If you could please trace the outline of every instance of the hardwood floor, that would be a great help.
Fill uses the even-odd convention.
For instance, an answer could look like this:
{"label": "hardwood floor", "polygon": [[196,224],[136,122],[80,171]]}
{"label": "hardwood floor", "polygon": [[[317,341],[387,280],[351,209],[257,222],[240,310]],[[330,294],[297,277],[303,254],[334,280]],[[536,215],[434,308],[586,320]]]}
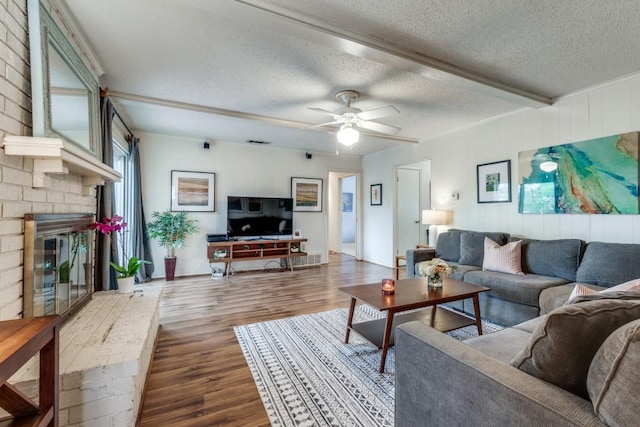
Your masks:
{"label": "hardwood floor", "polygon": [[233,330],[234,326],[323,311],[348,306],[349,298],[336,289],[341,286],[376,282],[393,275],[392,269],[364,262],[357,262],[351,257],[340,255],[330,255],[330,264],[321,266],[278,272],[241,273],[226,280],[215,280],[208,276],[178,280],[165,286],[160,311],[160,326],[157,345],[144,399],[140,426],[270,426],[268,418]]}

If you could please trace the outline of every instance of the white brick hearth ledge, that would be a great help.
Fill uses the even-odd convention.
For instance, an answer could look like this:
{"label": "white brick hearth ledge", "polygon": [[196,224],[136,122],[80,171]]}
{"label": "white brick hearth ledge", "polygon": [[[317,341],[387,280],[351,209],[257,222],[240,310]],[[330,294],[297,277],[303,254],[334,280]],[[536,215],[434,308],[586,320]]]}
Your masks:
{"label": "white brick hearth ledge", "polygon": [[[163,286],[151,284],[136,285],[134,294],[121,294],[114,291],[94,293],[91,301],[61,327],[60,338],[60,426],[89,426],[93,427],[134,426],[140,408],[142,395],[159,325],[159,303]],[[29,397],[36,398],[38,391],[37,387],[38,367],[37,358],[34,358],[10,380]]]}

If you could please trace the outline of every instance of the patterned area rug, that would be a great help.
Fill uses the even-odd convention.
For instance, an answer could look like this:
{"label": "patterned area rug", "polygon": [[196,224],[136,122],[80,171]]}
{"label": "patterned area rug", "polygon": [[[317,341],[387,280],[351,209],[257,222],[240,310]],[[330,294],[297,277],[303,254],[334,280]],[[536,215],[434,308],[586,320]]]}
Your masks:
{"label": "patterned area rug", "polygon": [[[272,426],[393,426],[394,421],[395,355],[393,347],[388,351],[385,374],[378,372],[381,351],[356,333],[352,332],[349,344],[343,344],[348,309],[336,309],[330,311],[235,327],[235,332],[255,381]],[[357,306],[353,322],[376,319],[385,316],[365,305]],[[477,335],[476,326],[471,326],[448,333],[462,340]],[[484,320],[482,329],[487,333],[503,329]]]}

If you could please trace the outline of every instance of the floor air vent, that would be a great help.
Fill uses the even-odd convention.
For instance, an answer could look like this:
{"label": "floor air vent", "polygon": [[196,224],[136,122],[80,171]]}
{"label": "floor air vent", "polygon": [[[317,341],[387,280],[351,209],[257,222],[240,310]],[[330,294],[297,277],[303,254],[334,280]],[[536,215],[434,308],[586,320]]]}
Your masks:
{"label": "floor air vent", "polygon": [[321,265],[321,258],[320,254],[307,254],[306,256],[296,257],[291,259],[294,267],[303,266]]}

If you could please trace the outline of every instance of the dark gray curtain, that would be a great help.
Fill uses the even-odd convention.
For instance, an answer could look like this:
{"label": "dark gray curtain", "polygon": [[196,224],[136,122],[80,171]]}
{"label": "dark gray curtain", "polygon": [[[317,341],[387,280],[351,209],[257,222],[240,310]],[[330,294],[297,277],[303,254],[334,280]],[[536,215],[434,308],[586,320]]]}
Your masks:
{"label": "dark gray curtain", "polygon": [[[135,254],[139,259],[143,259],[152,262],[149,240],[146,231],[146,223],[144,217],[144,213],[142,199],[142,191],[140,167],[139,144],[139,139],[133,136],[129,142],[130,148],[129,160],[128,164],[130,172],[128,176],[130,187],[130,193],[132,205],[130,223],[131,236],[133,249],[132,254]],[[145,281],[150,281],[154,268],[154,264],[142,264],[136,278],[136,282]]]}
{"label": "dark gray curtain", "polygon": [[[110,261],[117,259],[117,253],[116,242],[110,238],[110,235],[104,235],[98,232],[96,235],[96,257],[95,278],[96,282],[94,287],[96,291],[104,291],[117,289],[117,283],[115,271],[110,266]],[[102,153],[102,161],[107,165],[113,167],[113,151],[112,124],[114,113],[113,105],[107,96],[101,98],[100,105],[100,110]],[[113,183],[108,181],[105,185],[97,187],[97,221],[101,221],[105,217],[111,218],[113,215],[114,200]]]}

